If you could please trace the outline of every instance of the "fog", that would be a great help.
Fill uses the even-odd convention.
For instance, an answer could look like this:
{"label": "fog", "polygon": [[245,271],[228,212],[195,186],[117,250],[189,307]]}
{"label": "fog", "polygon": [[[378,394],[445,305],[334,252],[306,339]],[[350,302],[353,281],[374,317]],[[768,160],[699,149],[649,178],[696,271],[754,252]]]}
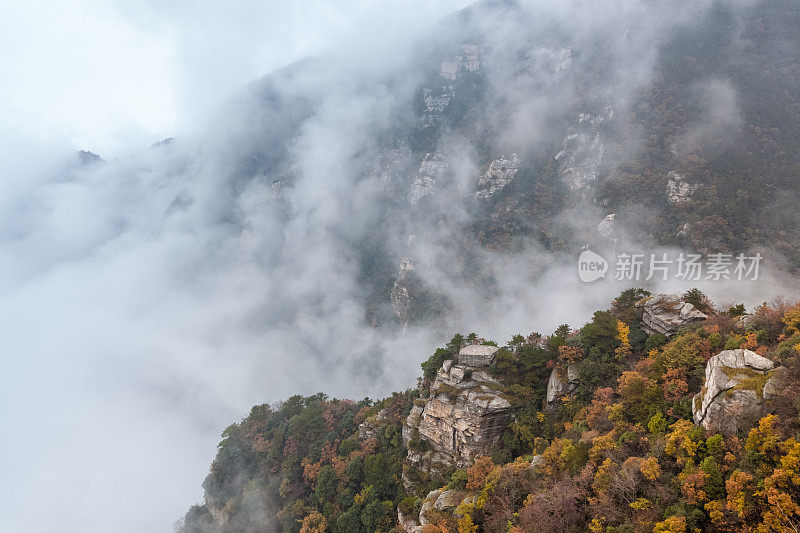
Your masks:
{"label": "fog", "polygon": [[[577,250],[553,255],[531,240],[512,252],[456,244],[453,233],[479,215],[457,197],[471,196],[485,160],[475,140],[454,131],[441,136],[436,150],[447,163],[447,172],[421,213],[407,207],[408,175],[398,201],[375,178],[376,161],[396,144],[396,130],[413,124],[420,91],[463,39],[449,14],[468,2],[350,2],[234,3],[222,10],[209,3],[169,6],[148,2],[107,6],[85,1],[40,17],[41,6],[11,5],[17,29],[4,35],[21,53],[0,52],[3,73],[17,74],[0,92],[6,124],[0,132],[0,337],[2,344],[2,486],[0,497],[4,528],[10,531],[169,531],[190,505],[202,499],[201,485],[224,427],[246,415],[251,405],[319,391],[359,399],[414,386],[420,362],[458,330],[506,342],[516,333],[550,332],[562,322],[578,327],[628,285],[609,280],[588,285],[577,279]],[[651,76],[658,47],[673,29],[689,25],[709,9],[711,2],[690,2],[677,10],[672,3],[625,1],[612,12],[588,2],[530,2],[517,17],[501,5],[475,18],[468,28],[485,39],[485,64],[493,66],[487,88],[498,105],[483,116],[492,157],[514,151],[524,158],[542,156],[554,118],[571,109],[583,88],[570,78],[558,82],[552,68],[563,38],[580,51],[601,39],[612,64],[591,98],[623,110]],[[411,256],[419,279],[445,297],[449,313],[432,321],[372,326],[367,319],[370,293],[364,282],[362,251],[379,227],[388,262]],[[696,89],[708,117],[687,129],[687,141],[720,134],[740,123],[735,88],[715,77]],[[797,291],[779,272],[780,257],[765,250],[770,260],[757,283],[700,283],[712,298],[753,306],[773,296]],[[576,231],[595,226],[605,216],[597,206],[581,205],[579,217],[566,215],[559,223]],[[618,228],[616,250],[644,248]],[[97,151],[106,161],[81,161],[73,153],[80,149]],[[471,272],[454,267],[467,252],[476,266]],[[624,138],[616,140],[616,154],[638,149]],[[674,283],[649,289],[679,291],[690,287]],[[62,35],[63,48],[40,35]],[[0,30],[14,27],[7,16]],[[88,44],[75,36],[86,31]]]}

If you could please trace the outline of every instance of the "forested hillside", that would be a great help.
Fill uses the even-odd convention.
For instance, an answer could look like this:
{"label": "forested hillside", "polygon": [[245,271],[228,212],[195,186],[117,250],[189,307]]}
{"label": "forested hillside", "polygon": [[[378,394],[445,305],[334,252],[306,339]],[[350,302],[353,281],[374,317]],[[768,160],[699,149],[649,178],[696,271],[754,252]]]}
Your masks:
{"label": "forested hillside", "polygon": [[[497,395],[510,403],[514,416],[482,454],[463,464],[455,455],[421,467],[410,455],[435,451],[437,444],[407,430],[413,410],[466,392],[441,386],[442,368],[457,368],[464,346],[493,344],[474,335],[456,337],[422,364],[423,375],[417,387],[376,402],[331,399],[322,394],[254,407],[247,419],[226,429],[205,484],[206,503],[189,510],[180,531],[276,531],[331,532],[420,531],[428,532],[527,531],[579,532],[792,531],[800,525],[800,315],[800,303],[770,302],[747,314],[741,306],[718,310],[697,290],[673,299],[675,305],[698,305],[708,318],[683,325],[674,335],[647,334],[643,319],[649,294],[631,288],[579,329],[564,325],[551,335],[518,335],[498,349],[488,369]],[[727,389],[712,400],[728,411],[718,411],[717,420],[697,421],[698,403],[713,385],[709,378],[715,355],[739,353],[750,357],[745,365],[720,366],[728,375]],[[574,365],[580,384],[553,395],[550,390],[559,375]],[[759,373],[753,365],[768,360],[770,372]],[[476,374],[484,370],[470,367],[466,371]],[[744,401],[731,403],[738,393]]]}

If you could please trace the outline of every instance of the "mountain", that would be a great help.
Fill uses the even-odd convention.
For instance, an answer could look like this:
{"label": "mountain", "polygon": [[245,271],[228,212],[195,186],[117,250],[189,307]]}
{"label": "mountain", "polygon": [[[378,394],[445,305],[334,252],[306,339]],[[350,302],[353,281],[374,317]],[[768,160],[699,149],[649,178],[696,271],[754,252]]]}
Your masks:
{"label": "mountain", "polygon": [[[441,21],[437,34],[420,43],[407,61],[376,72],[347,71],[333,60],[312,58],[259,81],[243,107],[247,127],[235,135],[248,139],[234,169],[240,188],[254,179],[267,181],[279,223],[291,227],[295,216],[308,216],[310,239],[326,239],[358,272],[358,300],[366,306],[366,320],[374,325],[418,323],[439,318],[462,306],[457,291],[468,285],[477,298],[491,298],[499,284],[493,263],[519,252],[574,253],[586,244],[615,249],[672,246],[704,253],[737,253],[766,248],[777,268],[796,274],[800,265],[800,236],[795,204],[798,198],[800,83],[797,3],[779,0],[766,2],[673,4],[628,2],[600,15],[582,3],[568,10],[526,7],[515,2],[483,2]],[[315,203],[324,202],[329,209],[351,214],[339,221]],[[338,140],[326,153],[317,145],[332,137]],[[247,236],[257,232],[244,223]]]}
{"label": "mountain", "polygon": [[[455,329],[553,329],[565,315],[581,321],[620,290],[630,288],[579,330],[563,326],[550,335],[518,336],[497,351],[487,368],[459,363],[463,346],[491,346],[459,335],[424,364],[419,386],[376,402],[331,399],[322,394],[254,407],[249,417],[227,429],[205,486],[205,504],[191,508],[181,527],[186,531],[419,531],[666,531],[787,530],[798,525],[793,460],[797,414],[789,402],[779,409],[773,399],[791,397],[798,338],[791,303],[756,304],[795,287],[800,266],[800,6],[793,0],[650,2],[630,0],[604,10],[589,2],[558,4],[487,0],[451,15],[401,55],[368,50],[310,58],[256,81],[231,102],[209,139],[190,154],[201,154],[214,194],[178,194],[167,215],[198,210],[224,232],[237,234],[237,251],[270,286],[246,316],[287,369],[293,353],[309,357],[335,390],[364,390],[378,382],[403,383],[399,360],[417,357],[409,350]],[[603,255],[655,251],[713,257],[762,256],[768,261],[760,285],[724,284],[703,275],[676,290],[642,278],[585,286],[575,276],[574,257],[586,248]],[[753,315],[724,302],[716,310],[693,282],[721,302],[747,297]],[[181,154],[181,138],[156,149]],[[646,300],[646,291],[681,294]]]}
{"label": "mountain", "polygon": [[[789,531],[800,522],[800,480],[795,469],[799,452],[800,408],[792,399],[800,386],[800,306],[778,301],[747,314],[739,307],[718,311],[699,290],[674,297],[630,289],[576,332],[564,325],[550,335],[515,336],[503,347],[474,335],[457,335],[422,364],[424,374],[417,387],[376,402],[332,399],[323,394],[253,407],[248,417],[226,429],[204,486],[206,503],[191,508],[177,529],[182,532],[231,531],[375,532],[578,531]],[[671,317],[678,328],[665,336],[649,327],[655,317]]]}

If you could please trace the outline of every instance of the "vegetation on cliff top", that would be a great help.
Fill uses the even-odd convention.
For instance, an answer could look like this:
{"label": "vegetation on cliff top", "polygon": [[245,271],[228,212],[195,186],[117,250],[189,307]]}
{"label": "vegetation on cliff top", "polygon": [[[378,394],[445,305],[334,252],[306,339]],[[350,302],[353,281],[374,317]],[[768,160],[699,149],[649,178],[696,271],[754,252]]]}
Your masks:
{"label": "vegetation on cliff top", "polygon": [[[415,400],[422,401],[434,370],[476,336],[457,336],[422,365],[425,374],[418,387],[376,402],[331,399],[323,395],[290,398],[281,404],[255,406],[248,417],[226,429],[205,484],[205,504],[191,508],[180,526],[182,531],[255,531],[350,532],[398,531],[397,510],[415,517],[428,490],[447,487],[474,496],[453,513],[435,512],[436,522],[425,526],[431,532],[521,531],[670,532],[695,531],[792,531],[800,522],[800,403],[788,400],[754,427],[736,436],[711,435],[691,421],[691,397],[700,390],[706,361],[721,349],[748,348],[787,367],[785,382],[789,399],[800,393],[800,366],[798,362],[800,307],[779,301],[762,305],[743,322],[723,311],[669,339],[643,332],[635,301],[647,294],[630,289],[576,332],[563,325],[552,336],[518,335],[501,348],[490,369],[518,411],[489,455],[465,470],[442,469],[408,494],[400,482],[405,454],[400,428]],[[541,407],[551,369],[576,363],[581,371],[581,386],[553,411]],[[530,461],[535,454],[541,456],[534,473]]]}

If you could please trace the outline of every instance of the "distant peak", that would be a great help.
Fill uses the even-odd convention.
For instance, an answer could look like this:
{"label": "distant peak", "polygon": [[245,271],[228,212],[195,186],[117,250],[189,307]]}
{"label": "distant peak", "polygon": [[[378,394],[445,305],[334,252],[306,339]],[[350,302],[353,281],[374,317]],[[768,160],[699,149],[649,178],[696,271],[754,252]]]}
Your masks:
{"label": "distant peak", "polygon": [[100,162],[104,160],[98,155],[90,151],[81,150],[77,152],[78,159],[82,162]]}
{"label": "distant peak", "polygon": [[151,145],[151,148],[155,148],[172,144],[174,142],[174,138],[172,137],[168,137],[166,138],[161,140]]}

